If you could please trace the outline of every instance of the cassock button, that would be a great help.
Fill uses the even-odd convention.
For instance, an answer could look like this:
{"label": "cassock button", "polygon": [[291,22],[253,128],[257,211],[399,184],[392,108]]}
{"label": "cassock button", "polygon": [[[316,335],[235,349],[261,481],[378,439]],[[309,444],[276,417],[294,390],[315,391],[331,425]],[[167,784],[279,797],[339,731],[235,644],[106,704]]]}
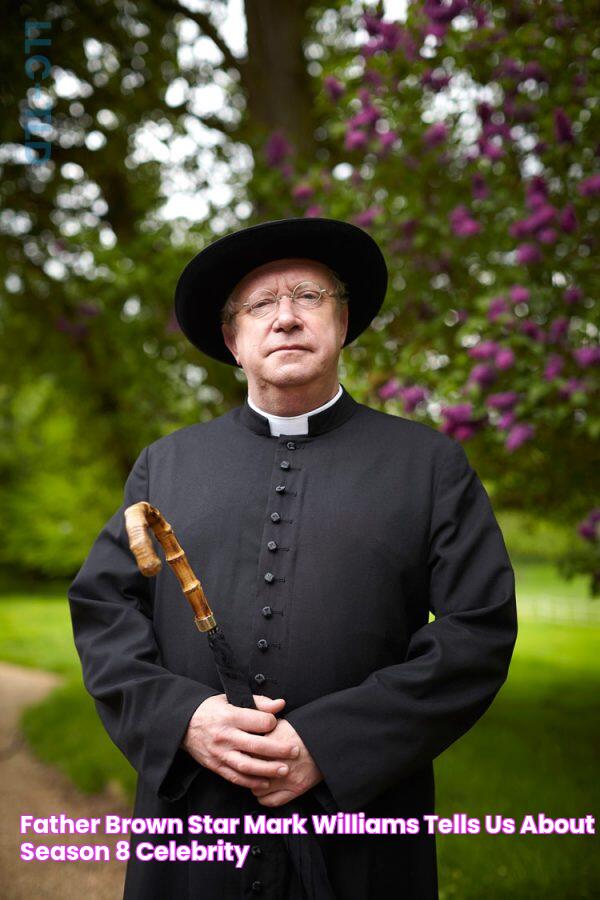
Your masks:
{"label": "cassock button", "polygon": [[266,639],[259,639],[257,643],[258,648],[262,651],[265,651],[268,647],[268,643]]}
{"label": "cassock button", "polygon": [[289,461],[285,460],[283,460],[280,464],[280,468],[286,470],[290,468],[290,464]]}
{"label": "cassock button", "polygon": [[251,887],[253,892],[256,893],[260,893],[262,890],[262,883],[257,880],[252,883]]}
{"label": "cassock button", "polygon": [[270,515],[271,520],[275,523],[279,522],[281,518],[279,514],[280,513],[274,512]]}
{"label": "cassock button", "polygon": [[275,491],[278,493],[284,493],[286,488],[284,484],[280,484],[276,486]]}
{"label": "cassock button", "polygon": [[266,572],[264,576],[264,580],[269,583],[273,582],[275,576],[270,572]]}
{"label": "cassock button", "polygon": [[268,605],[262,608],[262,615],[266,618],[271,618],[272,614],[272,608]]}
{"label": "cassock button", "polygon": [[254,678],[255,682],[260,685],[264,683],[266,679],[264,675],[265,674],[259,673],[254,676]]}
{"label": "cassock button", "polygon": [[286,445],[287,449],[291,450],[295,450],[296,448],[296,444],[292,441],[290,441],[286,443]]}
{"label": "cassock button", "polygon": [[274,551],[276,550],[278,546],[276,542],[272,540],[270,540],[267,544],[267,546],[270,551]]}
{"label": "cassock button", "polygon": [[262,855],[262,851],[260,847],[256,845],[252,845],[250,849],[251,853],[254,857],[258,857]]}

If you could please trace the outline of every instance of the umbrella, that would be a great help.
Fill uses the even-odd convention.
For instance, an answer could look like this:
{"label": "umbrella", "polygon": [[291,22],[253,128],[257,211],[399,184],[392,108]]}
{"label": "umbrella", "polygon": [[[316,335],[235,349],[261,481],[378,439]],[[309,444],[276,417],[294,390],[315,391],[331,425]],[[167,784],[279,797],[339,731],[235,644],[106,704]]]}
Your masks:
{"label": "umbrella", "polygon": [[[248,678],[237,664],[231,647],[217,624],[199,579],[195,574],[171,527],[157,508],[144,500],[127,507],[124,514],[130,549],[135,557],[140,572],[147,577],[153,577],[161,570],[162,564],[155,551],[149,532],[150,528],[163,548],[167,562],[173,570],[187,599],[195,613],[195,623],[199,631],[206,633],[225,694],[230,704],[244,708],[256,708]],[[309,834],[295,841],[291,835],[283,835],[286,848],[308,900],[335,900],[329,881],[321,848],[314,835]],[[302,805],[298,799],[287,805],[290,810],[302,811]]]}

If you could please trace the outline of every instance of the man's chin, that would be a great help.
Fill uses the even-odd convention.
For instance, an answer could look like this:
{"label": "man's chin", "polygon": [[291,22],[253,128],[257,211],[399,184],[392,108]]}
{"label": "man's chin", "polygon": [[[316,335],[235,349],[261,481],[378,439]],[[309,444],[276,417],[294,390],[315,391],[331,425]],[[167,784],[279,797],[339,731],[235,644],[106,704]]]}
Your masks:
{"label": "man's chin", "polygon": [[[290,357],[284,359],[282,354],[275,354],[275,356],[280,356],[281,359],[276,360],[269,357],[270,363],[265,369],[265,374],[273,384],[301,384],[310,382],[314,377],[314,373],[311,367],[306,365],[306,361],[299,358],[295,360]],[[305,353],[297,355],[304,357]]]}

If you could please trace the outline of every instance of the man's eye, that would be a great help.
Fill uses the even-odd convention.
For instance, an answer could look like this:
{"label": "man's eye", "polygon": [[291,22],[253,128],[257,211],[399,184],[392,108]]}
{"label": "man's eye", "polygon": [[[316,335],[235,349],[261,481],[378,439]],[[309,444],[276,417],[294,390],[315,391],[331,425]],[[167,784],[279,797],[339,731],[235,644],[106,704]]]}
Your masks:
{"label": "man's eye", "polygon": [[252,309],[262,309],[269,306],[273,303],[272,299],[265,298],[257,301],[252,305]]}
{"label": "man's eye", "polygon": [[300,297],[303,299],[314,301],[314,300],[318,299],[319,295],[318,293],[314,291],[307,290],[301,292]]}

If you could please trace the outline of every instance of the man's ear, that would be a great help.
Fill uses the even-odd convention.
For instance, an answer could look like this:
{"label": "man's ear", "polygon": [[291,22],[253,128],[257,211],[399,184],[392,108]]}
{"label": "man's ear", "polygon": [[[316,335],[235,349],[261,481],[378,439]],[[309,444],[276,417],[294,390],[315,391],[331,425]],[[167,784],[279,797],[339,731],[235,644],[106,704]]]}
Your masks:
{"label": "man's ear", "polygon": [[344,303],[341,308],[340,313],[340,318],[343,328],[343,338],[341,344],[343,348],[345,342],[348,329],[349,319],[349,312],[348,303]]}
{"label": "man's ear", "polygon": [[221,328],[225,345],[235,358],[239,366],[239,359],[237,355],[237,345],[235,329],[230,323],[222,323]]}

